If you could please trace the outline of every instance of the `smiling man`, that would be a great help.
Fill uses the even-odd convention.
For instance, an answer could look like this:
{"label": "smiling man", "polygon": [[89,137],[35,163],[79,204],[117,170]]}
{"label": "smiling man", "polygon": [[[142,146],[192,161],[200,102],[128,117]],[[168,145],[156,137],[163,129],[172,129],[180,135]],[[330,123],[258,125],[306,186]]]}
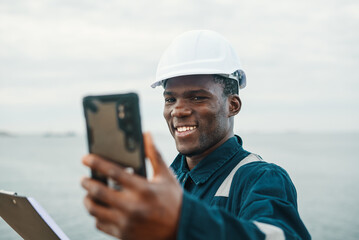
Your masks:
{"label": "smiling man", "polygon": [[97,228],[116,237],[126,239],[310,239],[310,235],[301,220],[297,208],[296,190],[286,171],[276,165],[265,162],[257,155],[243,149],[241,138],[233,133],[234,117],[242,109],[238,91],[246,86],[246,78],[236,54],[230,44],[220,35],[211,31],[191,31],[178,36],[165,52],[158,66],[156,80],[151,87],[164,86],[164,115],[179,153],[171,165],[172,172],[166,166],[148,134],[144,135],[146,156],[151,160],[154,171],[154,179],[148,180],[134,174],[129,174],[120,167],[94,155],[86,155],[83,159],[83,163],[92,169],[102,173],[118,182],[122,187],[122,191],[116,191],[92,179],[84,178],[82,184],[88,193],[84,201],[86,208],[96,219]]}

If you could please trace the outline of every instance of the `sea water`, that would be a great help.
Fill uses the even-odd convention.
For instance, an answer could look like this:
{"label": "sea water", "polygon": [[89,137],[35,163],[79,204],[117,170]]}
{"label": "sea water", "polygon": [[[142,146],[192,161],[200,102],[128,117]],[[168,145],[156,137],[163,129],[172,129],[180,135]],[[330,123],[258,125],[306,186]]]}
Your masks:
{"label": "sea water", "polygon": [[[273,162],[285,168],[290,175],[296,187],[298,195],[298,206],[301,217],[314,239],[359,239],[359,148],[359,133],[310,133],[302,134],[298,133],[274,134],[243,133],[244,148],[260,155],[268,162]],[[89,174],[88,170],[81,165],[81,158],[87,151],[86,140],[84,136],[65,137],[21,136],[13,137],[0,137],[0,189],[16,192],[20,195],[26,195],[35,198],[48,212],[70,239],[113,239],[95,228],[94,219],[88,215],[82,203],[85,193],[80,186],[81,177]],[[168,133],[156,133],[153,137],[165,160],[169,164],[176,154],[175,145]],[[21,239],[18,234],[13,231],[0,217],[0,239]]]}

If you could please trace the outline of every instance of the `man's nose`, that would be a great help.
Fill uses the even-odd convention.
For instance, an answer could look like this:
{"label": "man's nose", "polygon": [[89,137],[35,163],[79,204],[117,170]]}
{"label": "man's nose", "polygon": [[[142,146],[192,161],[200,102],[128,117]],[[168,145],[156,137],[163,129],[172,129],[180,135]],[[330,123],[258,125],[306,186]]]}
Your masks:
{"label": "man's nose", "polygon": [[191,115],[192,111],[189,107],[184,100],[180,100],[178,98],[171,112],[171,116],[174,117],[180,117],[178,118],[185,117]]}

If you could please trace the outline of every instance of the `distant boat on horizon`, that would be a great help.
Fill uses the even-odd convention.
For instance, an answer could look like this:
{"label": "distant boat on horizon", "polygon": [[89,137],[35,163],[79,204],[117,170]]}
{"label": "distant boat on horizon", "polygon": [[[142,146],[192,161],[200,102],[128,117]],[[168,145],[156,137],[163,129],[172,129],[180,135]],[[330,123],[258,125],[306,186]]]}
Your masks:
{"label": "distant boat on horizon", "polygon": [[58,137],[75,137],[76,135],[76,133],[72,131],[68,131],[70,132],[58,133],[48,132],[44,134],[43,133],[43,137],[47,138]]}

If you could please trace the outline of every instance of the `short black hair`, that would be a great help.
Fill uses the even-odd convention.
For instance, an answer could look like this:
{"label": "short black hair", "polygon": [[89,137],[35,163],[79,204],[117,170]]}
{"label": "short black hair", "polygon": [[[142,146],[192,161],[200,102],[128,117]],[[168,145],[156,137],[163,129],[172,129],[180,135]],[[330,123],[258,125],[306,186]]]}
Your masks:
{"label": "short black hair", "polygon": [[215,83],[218,83],[222,85],[223,87],[223,93],[224,97],[228,97],[230,95],[238,94],[239,92],[238,85],[238,81],[234,80],[235,79],[228,78],[218,75],[214,75],[213,78]]}

